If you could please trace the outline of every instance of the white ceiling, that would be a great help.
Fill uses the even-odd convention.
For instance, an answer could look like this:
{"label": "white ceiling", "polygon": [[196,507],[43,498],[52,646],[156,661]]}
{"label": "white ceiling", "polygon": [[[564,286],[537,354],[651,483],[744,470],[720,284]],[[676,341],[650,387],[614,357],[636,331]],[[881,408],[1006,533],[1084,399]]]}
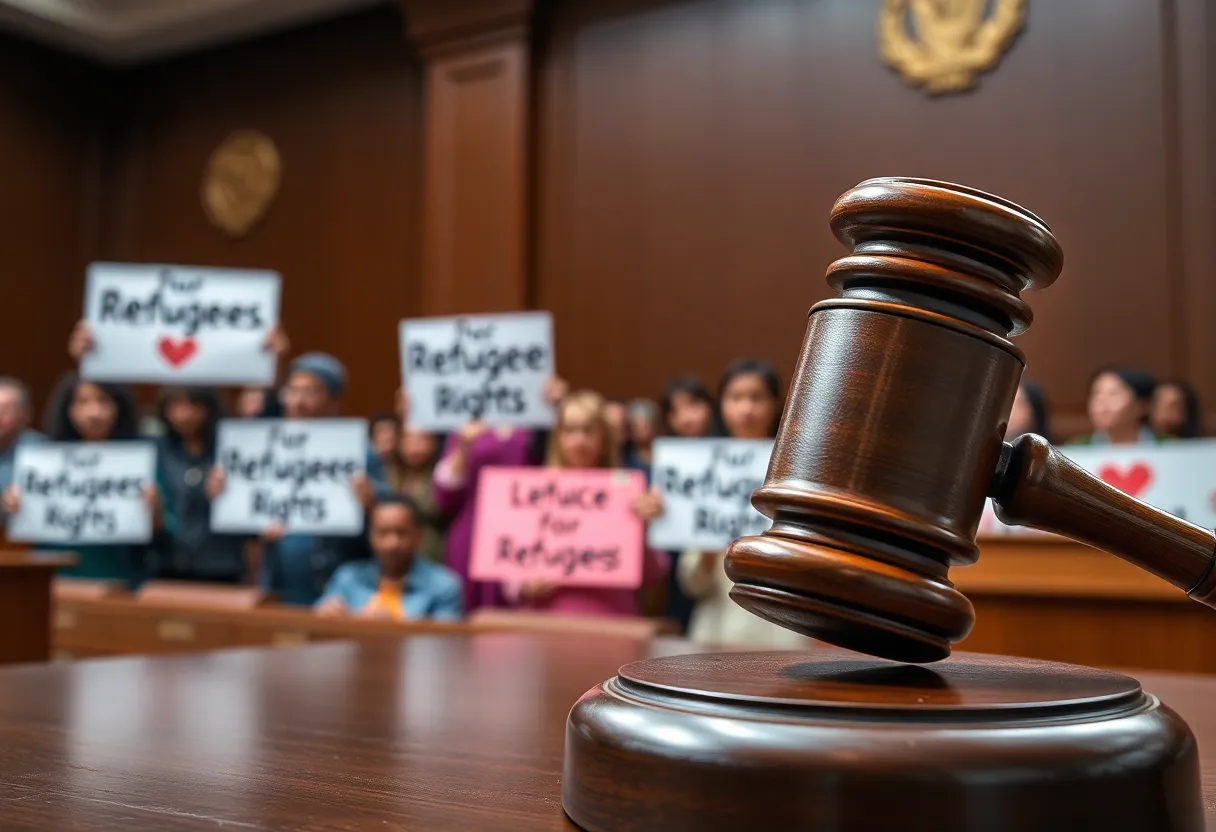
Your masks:
{"label": "white ceiling", "polygon": [[358,9],[384,4],[390,0],[0,0],[0,30],[7,30],[111,64],[133,64],[214,45]]}

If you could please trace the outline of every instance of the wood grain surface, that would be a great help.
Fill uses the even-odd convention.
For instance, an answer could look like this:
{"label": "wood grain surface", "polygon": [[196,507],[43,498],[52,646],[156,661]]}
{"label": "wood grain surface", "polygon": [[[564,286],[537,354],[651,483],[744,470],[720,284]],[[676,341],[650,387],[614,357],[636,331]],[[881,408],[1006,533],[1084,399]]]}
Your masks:
{"label": "wood grain surface", "polygon": [[[583,636],[530,636],[489,634],[474,636],[424,636],[374,644],[336,643],[281,650],[240,650],[184,657],[118,659],[10,668],[0,674],[0,829],[299,830],[573,830],[561,811],[560,782],[566,715],[577,698],[628,662],[656,655],[696,651],[695,647],[676,640],[637,641]],[[1216,678],[1140,673],[1140,682],[1185,717],[1199,739],[1209,828],[1216,824]]]}

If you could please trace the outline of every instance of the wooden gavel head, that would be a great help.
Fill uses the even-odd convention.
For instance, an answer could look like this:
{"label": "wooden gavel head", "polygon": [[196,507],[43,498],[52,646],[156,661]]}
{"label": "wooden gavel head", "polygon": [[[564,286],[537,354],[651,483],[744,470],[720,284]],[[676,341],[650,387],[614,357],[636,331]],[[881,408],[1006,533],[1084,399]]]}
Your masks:
{"label": "wooden gavel head", "polygon": [[827,280],[841,296],[814,305],[765,483],[753,496],[753,504],[773,521],[770,531],[733,542],[725,560],[735,602],[786,628],[857,651],[904,661],[923,662],[944,658],[974,623],[973,605],[949,583],[948,567],[976,561],[975,537],[986,497],[992,495],[1002,519],[1059,532],[1120,554],[1203,599],[1212,596],[1212,533],[1149,509],[1086,475],[1036,436],[1005,444],[1007,420],[1025,362],[1022,352],[1007,339],[1027,329],[1032,315],[1019,293],[1052,284],[1062,268],[1063,252],[1045,222],[1015,204],[971,189],[929,180],[888,178],[865,181],[835,202],[830,227],[852,253],[829,266]]}

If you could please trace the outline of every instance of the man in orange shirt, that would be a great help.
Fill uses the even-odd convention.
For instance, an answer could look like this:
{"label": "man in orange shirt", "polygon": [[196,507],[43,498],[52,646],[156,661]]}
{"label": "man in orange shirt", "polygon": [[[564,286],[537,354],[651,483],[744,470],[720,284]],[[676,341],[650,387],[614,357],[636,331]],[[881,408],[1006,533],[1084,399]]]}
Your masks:
{"label": "man in orange shirt", "polygon": [[422,536],[417,505],[407,496],[395,495],[379,499],[372,507],[368,520],[368,540],[375,557],[374,561],[350,562],[339,567],[332,576],[315,608],[318,614],[332,617],[349,616],[405,621],[424,619],[456,622],[462,618],[462,588],[459,576],[447,567],[415,555]]}

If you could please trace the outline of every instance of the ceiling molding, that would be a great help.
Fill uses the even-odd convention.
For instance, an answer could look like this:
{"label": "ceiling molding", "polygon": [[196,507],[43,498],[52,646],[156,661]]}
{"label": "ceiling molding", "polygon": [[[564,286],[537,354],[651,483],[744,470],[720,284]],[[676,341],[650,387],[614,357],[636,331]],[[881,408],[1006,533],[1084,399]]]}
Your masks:
{"label": "ceiling molding", "polygon": [[129,65],[160,59],[387,3],[391,0],[0,0],[0,30],[5,30],[112,65]]}

